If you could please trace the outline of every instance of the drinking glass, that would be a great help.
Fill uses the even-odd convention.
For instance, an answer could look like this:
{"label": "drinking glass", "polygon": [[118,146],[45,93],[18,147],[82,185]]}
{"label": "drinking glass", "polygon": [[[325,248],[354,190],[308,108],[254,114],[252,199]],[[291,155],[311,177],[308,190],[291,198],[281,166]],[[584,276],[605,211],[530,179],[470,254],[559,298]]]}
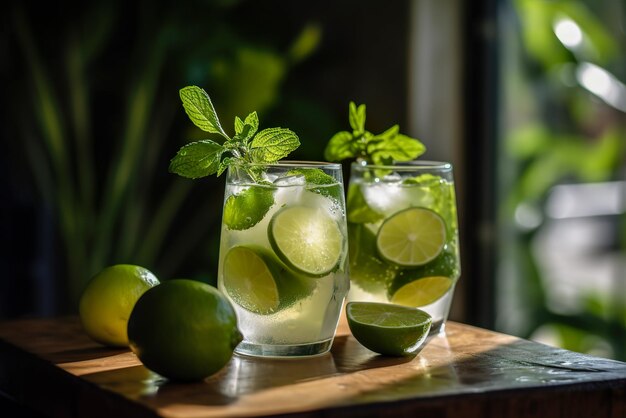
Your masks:
{"label": "drinking glass", "polygon": [[415,161],[387,166],[368,165],[364,162],[356,162],[351,165],[351,174],[347,201],[351,287],[348,300],[392,303],[419,308],[430,314],[433,320],[430,334],[443,332],[450,307],[456,282],[460,275],[459,242],[456,204],[452,165],[444,162]]}
{"label": "drinking glass", "polygon": [[235,351],[241,354],[256,356],[283,357],[317,355],[327,352],[332,344],[343,302],[349,288],[345,202],[341,166],[337,163],[284,161],[270,165],[236,164],[229,166],[226,180],[218,275],[218,286],[232,302],[238,315],[239,326],[244,338]]}

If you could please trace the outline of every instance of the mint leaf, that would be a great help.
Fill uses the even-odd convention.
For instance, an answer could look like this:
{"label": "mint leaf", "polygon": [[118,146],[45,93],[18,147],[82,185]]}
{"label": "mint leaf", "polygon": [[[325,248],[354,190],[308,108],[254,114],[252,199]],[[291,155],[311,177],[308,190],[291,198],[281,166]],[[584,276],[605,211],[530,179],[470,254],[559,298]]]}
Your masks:
{"label": "mint leaf", "polygon": [[202,89],[196,86],[188,86],[180,90],[179,94],[186,112],[192,122],[198,127],[206,132],[217,133],[228,139],[228,137],[225,133],[222,128],[215,110],[208,94]]}
{"label": "mint leaf", "polygon": [[259,120],[256,111],[251,113],[246,117],[245,121],[243,121],[238,117],[235,118],[235,134],[245,142],[250,139],[254,136],[258,129],[259,124]]}
{"label": "mint leaf", "polygon": [[202,177],[213,174],[218,170],[223,149],[222,145],[210,140],[203,140],[188,144],[182,147],[171,161],[169,167],[170,172],[192,179]]}
{"label": "mint leaf", "polygon": [[250,151],[253,161],[260,163],[271,163],[285,157],[300,145],[299,139],[296,134],[288,129],[278,128],[269,128],[261,131],[255,136],[250,144]]}
{"label": "mint leaf", "polygon": [[349,109],[349,121],[350,125],[356,134],[360,134],[364,132],[364,128],[366,117],[366,106],[363,104],[357,107],[354,102],[350,102]]}
{"label": "mint leaf", "polygon": [[335,134],[329,141],[324,152],[324,158],[329,161],[340,161],[344,159],[352,158],[356,156],[354,151],[353,138],[352,134],[346,131],[342,131]]}
{"label": "mint leaf", "polygon": [[378,135],[374,135],[365,129],[366,111],[365,105],[357,105],[353,102],[349,103],[349,123],[353,130],[352,133],[342,131],[335,134],[329,141],[325,149],[325,158],[330,161],[339,161],[350,158],[361,159],[379,165],[389,165],[397,161],[409,161],[414,159],[425,152],[425,146],[418,140],[399,133],[399,126],[395,125]]}
{"label": "mint leaf", "polygon": [[245,125],[243,121],[237,116],[235,118],[234,129],[235,127],[235,134],[237,135],[241,134],[242,131]]}
{"label": "mint leaf", "polygon": [[[199,141],[191,143],[182,147],[171,161],[169,171],[190,178],[198,178],[213,174],[221,175],[232,163],[243,163],[243,168],[254,182],[263,184],[262,174],[264,170],[263,164],[274,162],[286,156],[300,145],[299,139],[295,133],[287,129],[279,128],[271,128],[258,132],[259,120],[256,111],[251,112],[243,121],[240,117],[235,117],[234,125],[235,133],[232,139],[225,133],[209,96],[204,90],[196,86],[188,86],[178,91],[186,113],[194,124],[205,131],[219,134],[226,139],[222,145],[210,140]],[[257,166],[248,165],[254,163],[261,164]]]}
{"label": "mint leaf", "polygon": [[258,130],[259,125],[259,121],[258,116],[256,111],[254,111],[247,116],[245,120],[245,124],[251,126],[251,135],[254,135]]}
{"label": "mint leaf", "polygon": [[388,136],[386,140],[368,144],[367,151],[374,163],[379,164],[383,163],[388,164],[394,161],[410,161],[416,158],[425,151],[425,146],[417,140],[402,134],[398,134],[393,136]]}

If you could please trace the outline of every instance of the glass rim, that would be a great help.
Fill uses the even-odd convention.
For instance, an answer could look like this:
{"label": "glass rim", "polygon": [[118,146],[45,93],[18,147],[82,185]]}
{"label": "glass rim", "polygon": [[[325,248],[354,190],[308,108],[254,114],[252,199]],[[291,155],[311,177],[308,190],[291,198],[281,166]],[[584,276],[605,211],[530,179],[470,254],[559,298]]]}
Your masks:
{"label": "glass rim", "polygon": [[338,169],[342,168],[340,163],[336,163],[321,161],[290,160],[281,160],[271,163],[259,163],[239,162],[235,162],[230,166],[245,167],[262,167],[279,168],[292,167],[315,168]]}
{"label": "glass rim", "polygon": [[395,162],[390,165],[384,165],[370,164],[366,161],[355,161],[350,165],[354,168],[358,168],[378,170],[404,171],[415,170],[452,170],[453,168],[452,164],[448,162],[429,160],[411,160],[413,161]]}

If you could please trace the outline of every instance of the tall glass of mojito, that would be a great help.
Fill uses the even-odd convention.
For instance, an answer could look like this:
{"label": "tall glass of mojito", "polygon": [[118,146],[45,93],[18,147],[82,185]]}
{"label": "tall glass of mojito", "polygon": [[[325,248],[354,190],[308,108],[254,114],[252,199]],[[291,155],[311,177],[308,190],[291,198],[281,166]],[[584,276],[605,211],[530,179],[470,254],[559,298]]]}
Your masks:
{"label": "tall glass of mojito", "polygon": [[460,270],[458,228],[453,169],[449,163],[422,161],[413,161],[388,165],[372,165],[365,162],[354,162],[351,167],[351,175],[347,199],[350,271],[352,285],[348,299],[354,301],[368,301],[385,302],[419,308],[429,313],[434,321],[430,333],[443,332]]}
{"label": "tall glass of mojito", "polygon": [[329,163],[281,161],[269,164],[232,163],[227,171],[219,261],[218,288],[223,291],[236,308],[240,329],[244,338],[235,351],[245,355],[285,357],[315,355],[327,352],[331,346],[344,299],[349,290],[346,217],[341,164]]}

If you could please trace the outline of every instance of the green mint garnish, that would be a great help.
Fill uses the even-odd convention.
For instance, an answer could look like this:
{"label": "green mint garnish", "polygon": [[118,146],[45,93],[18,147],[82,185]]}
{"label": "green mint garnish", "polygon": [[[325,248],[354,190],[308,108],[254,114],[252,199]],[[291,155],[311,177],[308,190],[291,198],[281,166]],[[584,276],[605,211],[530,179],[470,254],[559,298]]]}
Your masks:
{"label": "green mint garnish", "polygon": [[[252,112],[243,120],[236,116],[234,125],[235,135],[231,138],[223,129],[210,98],[204,90],[196,86],[187,86],[180,90],[180,95],[185,111],[193,123],[205,132],[221,135],[225,141],[221,144],[209,139],[193,142],[182,147],[170,162],[169,171],[188,178],[199,178],[214,174],[221,175],[229,165],[236,163],[267,164],[280,160],[299,147],[300,143],[296,134],[289,129],[279,128],[270,128],[259,131],[259,120],[256,112]],[[253,180],[260,181],[258,170],[247,170]]]}
{"label": "green mint garnish", "polygon": [[366,113],[366,106],[362,104],[358,106],[353,102],[349,104],[349,123],[353,132],[343,131],[339,132],[330,139],[325,150],[325,158],[330,161],[339,161],[350,158],[355,158],[376,165],[389,165],[396,161],[411,161],[424,153],[425,147],[420,141],[400,133],[398,124],[379,134],[373,134],[365,129]]}

